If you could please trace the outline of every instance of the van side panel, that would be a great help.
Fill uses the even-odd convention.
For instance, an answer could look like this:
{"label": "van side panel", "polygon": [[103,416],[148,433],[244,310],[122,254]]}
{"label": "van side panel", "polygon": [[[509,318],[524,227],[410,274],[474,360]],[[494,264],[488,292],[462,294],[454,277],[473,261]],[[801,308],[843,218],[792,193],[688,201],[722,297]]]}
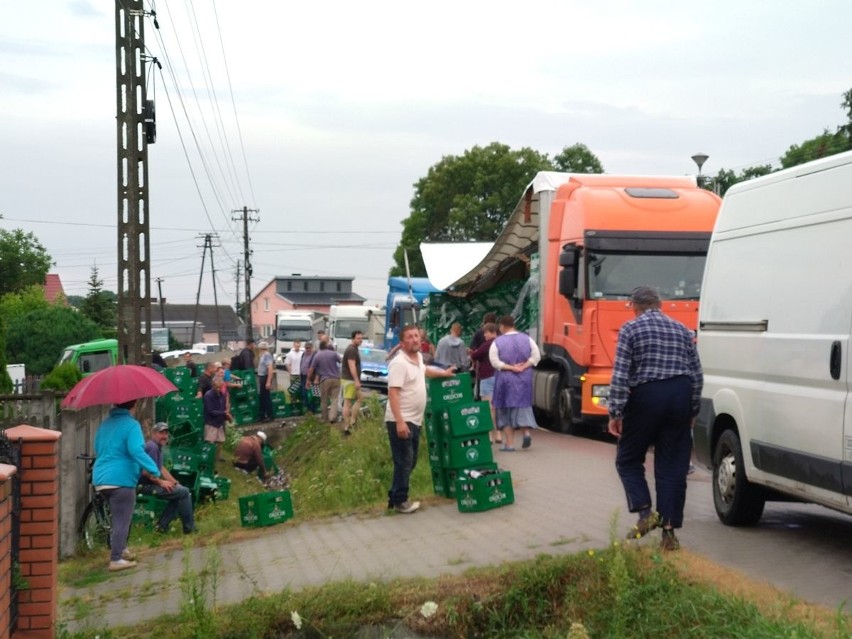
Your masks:
{"label": "van side panel", "polygon": [[713,413],[726,416],[732,406],[742,414],[734,419],[740,435],[748,480],[806,499],[846,511],[850,506],[852,454],[850,407],[848,397],[852,374],[849,365],[852,319],[852,153],[843,161],[837,157],[816,167],[800,167],[732,190],[724,201],[710,249],[702,292],[699,349],[705,373],[704,397],[713,402]]}

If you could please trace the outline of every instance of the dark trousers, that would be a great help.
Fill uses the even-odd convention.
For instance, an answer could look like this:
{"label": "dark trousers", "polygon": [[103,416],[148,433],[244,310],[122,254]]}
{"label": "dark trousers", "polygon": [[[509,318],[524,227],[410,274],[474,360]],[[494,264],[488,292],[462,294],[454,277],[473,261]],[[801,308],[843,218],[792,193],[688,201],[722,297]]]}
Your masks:
{"label": "dark trousers", "polygon": [[110,561],[117,561],[122,558],[122,554],[126,548],[131,522],[136,500],[136,488],[120,487],[112,489],[106,489],[100,492],[107,501],[109,506],[112,520],[112,529],[110,535]]}
{"label": "dark trousers", "polygon": [[398,436],[395,422],[386,422],[393,465],[393,474],[392,483],[388,495],[388,507],[407,501],[409,496],[409,484],[410,476],[416,465],[419,447],[420,426],[407,422],[410,433],[409,438],[403,439]]}
{"label": "dark trousers", "polygon": [[690,377],[680,376],[674,378],[646,383],[633,388],[625,407],[622,433],[617,445],[616,468],[624,487],[630,513],[653,507],[645,474],[645,457],[650,446],[654,445],[654,472],[656,487],[657,507],[664,524],[678,528],[682,526],[686,494],[687,476],[692,447],[691,432],[692,407],[691,402],[692,383]]}
{"label": "dark trousers", "polygon": [[266,385],[269,376],[258,376],[257,378],[259,390],[259,404],[260,414],[259,416],[261,420],[273,418],[273,407],[271,397],[271,390]]}
{"label": "dark trousers", "polygon": [[181,485],[175,486],[170,492],[161,487],[147,484],[140,487],[140,491],[145,494],[154,496],[168,502],[156,526],[159,530],[167,531],[172,521],[179,516],[182,522],[183,532],[187,534],[195,530],[192,496],[188,488]]}

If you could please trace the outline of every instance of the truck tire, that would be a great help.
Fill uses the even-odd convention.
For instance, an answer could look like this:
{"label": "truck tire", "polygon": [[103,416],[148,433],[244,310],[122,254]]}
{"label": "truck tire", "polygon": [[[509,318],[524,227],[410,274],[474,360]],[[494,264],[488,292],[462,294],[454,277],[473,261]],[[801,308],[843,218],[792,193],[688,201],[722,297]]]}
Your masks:
{"label": "truck tire", "polygon": [[559,393],[557,407],[557,412],[555,422],[559,432],[567,434],[577,434],[579,426],[575,423],[572,405],[573,395],[572,389],[567,385],[560,388]]}
{"label": "truck tire", "polygon": [[731,526],[746,526],[756,524],[761,518],[765,504],[765,498],[761,488],[750,483],[746,477],[740,438],[736,430],[728,429],[723,432],[716,445],[713,458],[713,493],[714,503],[718,518],[725,524]]}

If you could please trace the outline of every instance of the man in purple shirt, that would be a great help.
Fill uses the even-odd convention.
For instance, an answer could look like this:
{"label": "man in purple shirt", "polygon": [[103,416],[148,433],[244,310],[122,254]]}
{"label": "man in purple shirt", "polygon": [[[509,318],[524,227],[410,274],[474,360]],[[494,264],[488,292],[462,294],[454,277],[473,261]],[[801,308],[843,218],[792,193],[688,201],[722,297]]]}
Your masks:
{"label": "man in purple shirt", "polygon": [[317,379],[320,386],[321,420],[332,424],[337,421],[338,409],[338,396],[340,388],[340,368],[341,356],[326,342],[320,341],[319,346],[319,352],[314,356],[309,373],[309,377],[315,384]]}
{"label": "man in purple shirt", "polygon": [[189,534],[195,531],[193,505],[190,491],[179,483],[164,466],[162,448],[167,444],[169,436],[169,425],[164,422],[157,422],[152,428],[151,438],[145,445],[145,450],[160,470],[161,475],[160,479],[156,479],[147,471],[143,470],[139,482],[139,491],[147,495],[155,496],[168,502],[160,518],[156,523],[156,531],[166,534],[170,524],[178,515],[181,519],[184,534]]}
{"label": "man in purple shirt", "polygon": [[[631,297],[635,318],[625,323],[619,333],[608,401],[609,432],[617,438],[616,468],[624,487],[630,512],[640,514],[637,523],[628,533],[628,539],[639,538],[663,524],[662,550],[677,550],[680,546],[673,530],[682,526],[686,491],[686,481],[692,444],[691,434],[694,417],[698,412],[703,382],[703,376],[693,334],[685,326],[661,313],[661,300],[656,291],[646,285],[634,289]],[[654,512],[643,465],[650,445],[654,446],[654,467],[658,512]]]}

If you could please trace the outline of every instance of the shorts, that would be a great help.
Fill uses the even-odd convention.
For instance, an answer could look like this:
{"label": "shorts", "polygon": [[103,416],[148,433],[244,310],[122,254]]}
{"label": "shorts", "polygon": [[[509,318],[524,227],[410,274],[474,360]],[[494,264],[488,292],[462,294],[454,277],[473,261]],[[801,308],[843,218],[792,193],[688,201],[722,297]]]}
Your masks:
{"label": "shorts", "polygon": [[356,388],[354,380],[348,380],[342,379],[341,382],[342,396],[344,400],[356,400],[359,396],[360,390]]}
{"label": "shorts", "polygon": [[221,443],[225,441],[225,429],[224,425],[220,427],[205,424],[204,429],[204,436],[203,438],[205,442],[214,443]]}
{"label": "shorts", "polygon": [[493,394],[495,383],[495,377],[493,376],[488,378],[479,380],[479,392],[480,396],[484,398],[493,396]]}

